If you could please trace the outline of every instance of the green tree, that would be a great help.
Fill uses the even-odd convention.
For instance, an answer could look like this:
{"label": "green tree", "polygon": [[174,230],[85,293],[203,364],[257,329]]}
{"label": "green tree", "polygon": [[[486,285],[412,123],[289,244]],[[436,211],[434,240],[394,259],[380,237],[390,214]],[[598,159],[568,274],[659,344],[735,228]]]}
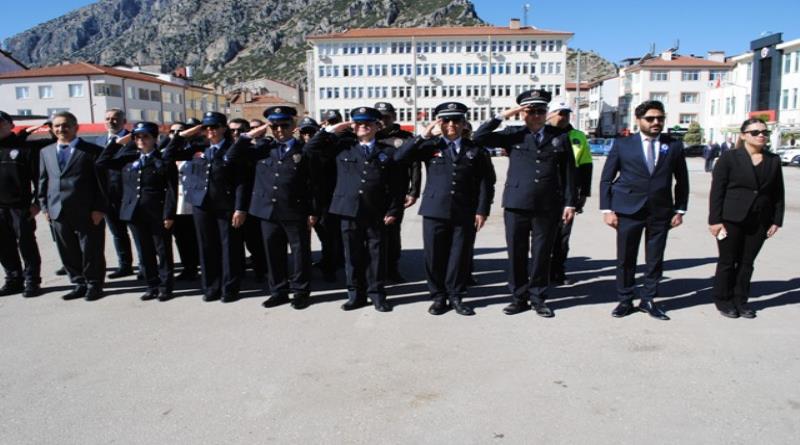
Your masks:
{"label": "green tree", "polygon": [[697,145],[703,143],[703,130],[701,126],[696,122],[692,122],[689,126],[687,132],[684,137],[684,142],[688,145]]}

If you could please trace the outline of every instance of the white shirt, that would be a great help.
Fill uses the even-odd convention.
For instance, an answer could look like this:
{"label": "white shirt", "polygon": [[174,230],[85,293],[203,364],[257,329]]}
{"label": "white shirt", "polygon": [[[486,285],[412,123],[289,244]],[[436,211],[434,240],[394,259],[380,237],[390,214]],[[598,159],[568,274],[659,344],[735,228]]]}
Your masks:
{"label": "white shirt", "polygon": [[443,138],[446,143],[447,146],[449,147],[451,143],[455,144],[455,149],[456,153],[454,154],[459,154],[461,150],[461,137],[459,137],[454,140],[451,140],[447,138]]}
{"label": "white shirt", "polygon": [[645,161],[649,155],[648,155],[650,140],[653,139],[655,140],[654,161],[654,165],[657,165],[660,154],[660,147],[661,145],[659,140],[660,134],[653,138],[644,134],[640,132],[640,135],[642,143],[642,148]]}

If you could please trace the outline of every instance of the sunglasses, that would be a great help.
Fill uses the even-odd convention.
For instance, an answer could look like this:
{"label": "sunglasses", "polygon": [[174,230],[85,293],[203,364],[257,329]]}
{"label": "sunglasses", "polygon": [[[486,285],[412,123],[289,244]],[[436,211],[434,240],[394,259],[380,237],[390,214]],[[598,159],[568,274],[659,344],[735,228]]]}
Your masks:
{"label": "sunglasses", "polygon": [[443,123],[460,123],[464,120],[460,117],[442,117],[441,119]]}
{"label": "sunglasses", "polygon": [[207,125],[202,127],[205,130],[217,130],[223,127],[220,125]]}
{"label": "sunglasses", "polygon": [[643,119],[647,122],[649,123],[653,123],[655,121],[664,122],[666,118],[666,117],[662,115],[663,116],[646,116],[641,119]]}
{"label": "sunglasses", "polygon": [[287,129],[292,125],[288,123],[282,123],[280,124],[271,124],[269,125],[270,129],[275,130],[280,128],[281,129]]}
{"label": "sunglasses", "polygon": [[770,136],[771,132],[770,130],[751,130],[749,131],[745,131],[744,133],[748,134],[754,137],[760,136],[764,136],[766,137]]}
{"label": "sunglasses", "polygon": [[232,133],[243,133],[249,131],[242,128],[238,128],[234,129],[230,129]]}
{"label": "sunglasses", "polygon": [[526,109],[527,113],[535,116],[539,116],[546,115],[547,113],[547,109],[543,108],[530,108]]}
{"label": "sunglasses", "polygon": [[170,133],[173,134],[178,134],[183,130],[179,129],[173,129],[175,130],[170,130]]}

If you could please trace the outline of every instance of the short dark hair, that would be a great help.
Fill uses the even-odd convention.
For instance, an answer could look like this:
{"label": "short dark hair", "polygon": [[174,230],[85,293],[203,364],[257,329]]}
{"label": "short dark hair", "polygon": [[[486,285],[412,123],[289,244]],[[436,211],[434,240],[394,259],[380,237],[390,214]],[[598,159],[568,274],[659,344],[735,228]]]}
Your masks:
{"label": "short dark hair", "polygon": [[740,128],[740,132],[744,133],[747,128],[748,127],[753,124],[762,124],[766,125],[766,123],[763,119],[757,118],[749,118],[743,122]]}
{"label": "short dark hair", "polygon": [[636,107],[635,112],[635,117],[640,120],[650,109],[655,109],[665,114],[665,109],[663,103],[659,101],[655,100],[649,100],[642,103]]}
{"label": "short dark hair", "polygon": [[78,126],[78,121],[75,115],[67,111],[60,111],[55,113],[52,117],[51,122],[60,117],[66,119],[68,124],[72,126]]}
{"label": "short dark hair", "polygon": [[250,131],[250,122],[242,118],[235,118],[228,121],[229,126],[231,124],[239,124],[241,125],[240,130],[245,131]]}

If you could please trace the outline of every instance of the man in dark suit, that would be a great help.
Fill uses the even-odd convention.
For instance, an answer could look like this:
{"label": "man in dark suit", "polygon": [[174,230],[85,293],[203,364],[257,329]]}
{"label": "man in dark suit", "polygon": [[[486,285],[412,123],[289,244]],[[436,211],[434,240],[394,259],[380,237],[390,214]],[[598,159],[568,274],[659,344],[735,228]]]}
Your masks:
{"label": "man in dark suit", "polygon": [[[427,281],[433,302],[428,312],[435,316],[443,314],[452,307],[456,313],[463,315],[474,315],[474,310],[463,302],[471,270],[472,251],[476,233],[486,222],[494,195],[495,176],[490,157],[484,148],[467,139],[462,137],[468,109],[466,105],[456,102],[448,102],[438,105],[434,111],[437,118],[426,129],[422,136],[407,141],[394,156],[400,162],[425,162],[427,174],[426,186],[419,212],[423,217],[423,235]],[[432,134],[436,125],[441,127],[442,136],[434,138]]]}
{"label": "man in dark suit", "polygon": [[[119,216],[119,209],[122,197],[122,176],[120,172],[115,170],[103,170],[106,175],[108,187],[106,191],[109,205],[105,217],[106,224],[111,234],[118,260],[118,268],[109,274],[108,278],[119,278],[133,274],[131,244],[126,222],[121,220]],[[105,117],[105,123],[107,134],[96,138],[95,144],[101,147],[105,147],[111,142],[130,133],[125,127],[127,121],[123,110],[114,108],[106,110]]]}
{"label": "man in dark suit", "polygon": [[[663,103],[656,101],[645,101],[634,110],[640,132],[616,141],[606,159],[600,182],[600,206],[606,224],[617,230],[617,291],[620,302],[612,312],[613,317],[624,317],[634,312],[633,300],[634,296],[636,263],[642,231],[645,235],[646,269],[639,310],[661,321],[670,319],[653,301],[658,294],[658,283],[662,277],[664,253],[669,230],[682,224],[682,219],[687,207],[689,192],[688,174],[682,143],[661,134],[666,119]],[[673,199],[673,177],[675,181]]]}
{"label": "man in dark suit", "polygon": [[[229,151],[229,157],[233,159],[242,158],[250,165],[255,165],[253,188],[249,211],[250,218],[254,219],[260,227],[267,259],[270,296],[262,305],[268,308],[288,303],[290,291],[294,294],[291,304],[295,309],[304,309],[309,305],[311,264],[310,231],[318,218],[318,212],[313,210],[312,185],[313,175],[310,157],[304,153],[302,141],[293,138],[297,109],[287,106],[274,106],[266,109],[263,113],[268,123],[240,136]],[[262,136],[269,127],[274,138],[265,139],[253,147],[252,140]],[[288,273],[288,259],[287,247],[292,248],[292,274]]]}
{"label": "man in dark suit", "polygon": [[[474,135],[475,142],[484,146],[505,148],[509,155],[509,167],[503,200],[506,235],[510,263],[509,286],[512,293],[511,302],[503,311],[511,316],[529,309],[528,299],[538,316],[553,317],[553,312],[545,303],[549,286],[551,254],[560,219],[568,225],[575,215],[576,195],[575,187],[576,165],[572,148],[568,136],[561,130],[545,125],[551,94],[543,90],[528,90],[517,96],[518,107],[507,110],[481,125]],[[525,126],[510,126],[500,131],[494,132],[503,121],[521,113]],[[532,262],[529,268],[529,247]]]}
{"label": "man in dark suit", "polygon": [[[232,302],[238,300],[241,282],[243,246],[241,229],[246,219],[249,205],[249,181],[246,164],[229,158],[227,153],[232,144],[225,114],[217,112],[206,112],[201,124],[175,135],[164,151],[163,158],[189,161],[185,182],[188,201],[193,205],[192,212],[195,224],[200,254],[204,301],[210,302],[219,299],[223,302]],[[192,138],[203,130],[208,142],[204,147],[187,143],[187,138]]]}
{"label": "man in dark suit", "polygon": [[104,218],[107,207],[104,178],[95,168],[95,161],[103,148],[77,137],[78,125],[76,117],[67,111],[54,114],[52,122],[57,142],[43,149],[40,154],[40,175],[38,195],[42,212],[53,228],[60,257],[75,288],[62,298],[67,299],[85,298],[91,301],[102,297],[105,269],[104,247],[105,235]]}
{"label": "man in dark suit", "polygon": [[[408,177],[404,166],[394,161],[395,148],[376,140],[380,111],[369,107],[358,107],[351,112],[353,122],[343,122],[319,132],[306,145],[307,152],[323,159],[334,159],[336,163],[337,179],[329,211],[341,217],[341,226],[346,262],[348,301],[341,306],[343,310],[353,310],[366,304],[367,296],[371,299],[377,312],[387,312],[392,309],[387,301],[384,286],[386,280],[387,258],[386,246],[387,226],[395,224],[403,212],[403,203]],[[341,136],[354,127],[356,139]]]}

